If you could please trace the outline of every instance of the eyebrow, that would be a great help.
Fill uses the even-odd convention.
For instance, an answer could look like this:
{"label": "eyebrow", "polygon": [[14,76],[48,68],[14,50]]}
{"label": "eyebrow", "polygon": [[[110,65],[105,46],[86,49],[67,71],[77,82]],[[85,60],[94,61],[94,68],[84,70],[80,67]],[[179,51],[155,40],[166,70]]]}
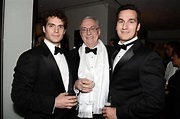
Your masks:
{"label": "eyebrow", "polygon": [[[57,24],[51,23],[47,23],[47,25],[55,25]],[[58,24],[60,25],[56,25],[59,26],[65,26],[62,24]]]}
{"label": "eyebrow", "polygon": [[[138,21],[134,18],[130,18],[129,20],[133,20]],[[118,20],[125,20],[122,18],[118,18]]]}
{"label": "eyebrow", "polygon": [[53,23],[47,23],[47,25],[56,25]]}
{"label": "eyebrow", "polygon": [[[98,27],[95,25],[91,26],[89,28],[94,27]],[[86,28],[88,27],[80,27],[82,28]]]}

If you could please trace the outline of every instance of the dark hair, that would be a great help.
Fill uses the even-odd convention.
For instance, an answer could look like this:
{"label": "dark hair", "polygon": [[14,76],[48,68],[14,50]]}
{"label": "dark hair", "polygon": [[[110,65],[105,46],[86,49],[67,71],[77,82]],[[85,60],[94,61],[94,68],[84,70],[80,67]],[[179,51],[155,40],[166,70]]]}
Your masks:
{"label": "dark hair", "polygon": [[166,43],[166,47],[168,44],[173,50],[174,48],[179,42],[175,41],[174,41],[170,41]]}
{"label": "dark hair", "polygon": [[67,18],[64,12],[60,10],[52,10],[50,11],[49,11],[44,14],[43,13],[43,17],[42,26],[46,26],[48,18],[49,17],[56,17],[60,19],[61,19],[64,24],[64,27],[66,30],[67,26]]}
{"label": "dark hair", "polygon": [[129,10],[127,9],[132,10],[133,10],[137,13],[137,17],[138,23],[141,23],[141,15],[140,11],[135,5],[131,4],[124,4],[126,5],[121,5],[118,9],[116,15],[117,15],[117,19],[118,21],[118,16],[120,12],[124,10]]}
{"label": "dark hair", "polygon": [[180,43],[178,41],[174,46],[173,48],[172,55],[176,54],[179,59],[180,57]]}

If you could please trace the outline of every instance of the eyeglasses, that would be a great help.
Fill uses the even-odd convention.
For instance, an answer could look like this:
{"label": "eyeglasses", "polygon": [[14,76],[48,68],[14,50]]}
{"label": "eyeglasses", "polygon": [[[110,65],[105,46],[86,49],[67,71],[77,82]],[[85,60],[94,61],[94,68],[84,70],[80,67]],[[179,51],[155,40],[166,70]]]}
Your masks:
{"label": "eyeglasses", "polygon": [[97,28],[93,26],[92,26],[89,28],[84,27],[80,29],[81,33],[83,34],[88,33],[88,31],[92,33],[96,32],[99,28]]}

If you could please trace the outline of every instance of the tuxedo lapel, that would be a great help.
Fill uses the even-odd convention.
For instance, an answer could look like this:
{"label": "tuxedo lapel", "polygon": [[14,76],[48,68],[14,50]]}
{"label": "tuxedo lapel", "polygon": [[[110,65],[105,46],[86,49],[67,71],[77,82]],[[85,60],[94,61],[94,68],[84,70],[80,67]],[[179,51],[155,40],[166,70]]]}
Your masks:
{"label": "tuxedo lapel", "polygon": [[140,40],[137,40],[134,44],[123,56],[116,65],[112,73],[113,76],[119,71],[122,66],[126,64],[126,62],[130,60],[130,59],[134,54],[135,51],[139,48],[142,43],[141,44]]}
{"label": "tuxedo lapel", "polygon": [[125,65],[128,60],[134,55],[132,48],[130,48],[123,56],[116,65],[114,69],[113,74],[115,75],[120,68],[124,65]]}
{"label": "tuxedo lapel", "polygon": [[65,92],[65,87],[64,87],[61,74],[57,64],[53,56],[48,48],[45,44],[45,43],[41,46],[43,46],[45,50],[44,49],[44,54],[42,54],[43,59],[45,63],[45,66],[47,66],[48,72],[49,73],[51,74],[51,77],[57,87],[57,89],[62,90],[60,91],[64,90]]}
{"label": "tuxedo lapel", "polygon": [[66,59],[69,71],[69,81],[68,90],[73,90],[73,75],[72,77],[73,74],[71,66],[70,68],[71,63],[69,58],[70,58],[67,54],[67,52],[65,52],[64,55]]}
{"label": "tuxedo lapel", "polygon": [[112,54],[110,61],[111,59],[110,63],[111,67],[113,67],[113,63],[115,58],[119,51],[118,50],[114,50],[116,51]]}

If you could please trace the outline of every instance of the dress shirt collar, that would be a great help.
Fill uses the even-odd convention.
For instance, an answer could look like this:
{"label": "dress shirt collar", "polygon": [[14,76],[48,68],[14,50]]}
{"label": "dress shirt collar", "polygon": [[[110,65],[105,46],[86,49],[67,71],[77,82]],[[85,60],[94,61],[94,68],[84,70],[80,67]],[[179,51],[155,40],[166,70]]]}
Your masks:
{"label": "dress shirt collar", "polygon": [[123,44],[119,41],[118,43],[119,45],[123,45],[124,44],[125,45],[134,41],[138,39],[137,35],[136,37],[135,37],[132,39],[123,43]]}
{"label": "dress shirt collar", "polygon": [[55,49],[55,45],[46,39],[44,39],[45,44],[46,44],[53,55],[54,55]]}

